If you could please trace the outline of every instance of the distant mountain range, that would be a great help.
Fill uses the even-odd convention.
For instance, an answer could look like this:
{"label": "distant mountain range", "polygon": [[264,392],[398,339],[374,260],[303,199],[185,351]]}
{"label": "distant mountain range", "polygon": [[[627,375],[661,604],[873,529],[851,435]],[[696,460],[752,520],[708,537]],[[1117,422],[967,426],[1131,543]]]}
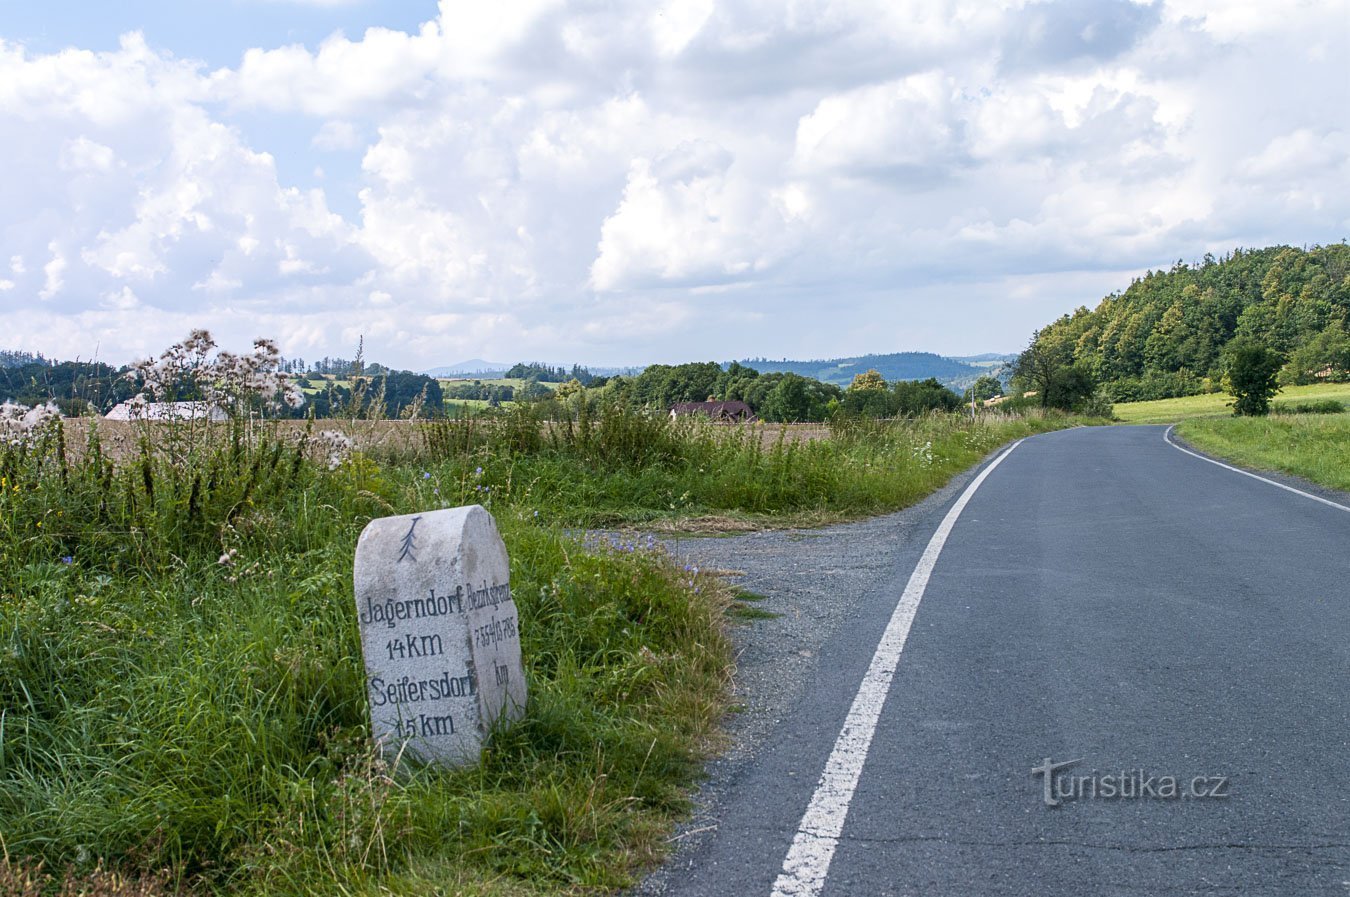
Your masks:
{"label": "distant mountain range", "polygon": [[[429,376],[443,378],[460,378],[472,376],[487,379],[499,377],[516,365],[512,363],[500,363],[477,359],[471,359],[460,363],[427,369],[421,372]],[[582,365],[594,376],[635,375],[642,371],[644,367],[599,367]],[[556,366],[569,369],[573,366],[569,363]]]}
{"label": "distant mountain range", "polygon": [[841,386],[848,386],[856,374],[875,369],[888,381],[935,378],[947,385],[964,387],[1001,364],[1016,357],[991,353],[960,358],[950,358],[926,352],[904,352],[888,354],[872,354],[854,357],[804,361],[757,359],[741,360],[740,364],[756,369],[762,373],[791,372]]}
{"label": "distant mountain range", "polygon": [[482,359],[471,359],[456,364],[437,367],[425,370],[421,373],[434,377],[453,377],[474,374],[502,374],[513,365],[487,361]]}
{"label": "distant mountain range", "polygon": [[[958,357],[947,357],[925,352],[905,352],[888,354],[874,354],[845,358],[798,360],[745,359],[738,362],[763,373],[790,372],[847,387],[856,374],[875,369],[888,381],[935,378],[949,386],[963,388],[982,375],[996,372],[1002,365],[1015,359],[1016,355],[992,353]],[[422,373],[443,378],[476,376],[488,379],[502,374],[514,365],[475,359],[455,364],[431,368]],[[635,375],[641,372],[642,367],[620,368],[589,367],[589,371],[596,376]]]}
{"label": "distant mountain range", "polygon": [[1015,353],[1011,354],[1001,353],[984,353],[979,355],[963,356],[947,356],[952,360],[976,366],[995,366],[1005,364],[1013,361],[1019,356]]}

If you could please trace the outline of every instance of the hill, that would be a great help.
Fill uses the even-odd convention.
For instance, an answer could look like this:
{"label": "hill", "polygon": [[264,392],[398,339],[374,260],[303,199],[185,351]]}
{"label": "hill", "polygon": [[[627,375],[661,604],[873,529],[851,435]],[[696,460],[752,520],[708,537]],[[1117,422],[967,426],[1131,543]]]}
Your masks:
{"label": "hill", "polygon": [[983,353],[978,355],[964,356],[946,356],[951,360],[979,367],[996,367],[1014,361],[1018,357],[1016,353]]}
{"label": "hill", "polygon": [[790,372],[845,387],[851,383],[854,375],[874,368],[889,382],[900,380],[919,380],[935,378],[947,385],[964,385],[988,370],[931,353],[919,352],[904,352],[888,354],[872,354],[854,357],[804,361],[756,359],[743,360],[738,363],[765,373],[783,373]]}
{"label": "hill", "polygon": [[502,374],[510,368],[511,364],[492,362],[481,359],[471,359],[455,364],[436,367],[420,372],[433,377],[452,377],[473,374]]}
{"label": "hill", "polygon": [[1222,351],[1234,338],[1251,338],[1287,356],[1289,363],[1281,374],[1282,382],[1291,384],[1340,380],[1350,377],[1350,247],[1343,243],[1308,249],[1280,246],[1254,250],[1238,250],[1218,260],[1207,254],[1201,264],[1178,262],[1168,271],[1149,271],[1123,291],[1105,296],[1093,311],[1083,307],[1043,328],[1034,336],[1037,347],[1062,362],[1072,364],[1094,377],[1111,401],[1153,400],[1190,395],[1216,388],[1222,375]]}

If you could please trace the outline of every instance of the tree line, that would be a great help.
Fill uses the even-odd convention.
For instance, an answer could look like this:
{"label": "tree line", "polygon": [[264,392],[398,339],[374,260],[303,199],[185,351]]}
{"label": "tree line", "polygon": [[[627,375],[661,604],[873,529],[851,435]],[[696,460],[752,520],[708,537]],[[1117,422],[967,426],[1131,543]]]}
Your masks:
{"label": "tree line", "polygon": [[963,398],[933,378],[920,381],[900,380],[890,384],[874,369],[857,375],[847,388],[790,372],[764,372],[735,361],[725,367],[712,361],[670,365],[652,365],[635,377],[612,377],[599,392],[600,401],[615,401],[634,408],[661,412],[683,402],[742,401],[760,418],[772,422],[820,422],[841,415],[887,418],[912,416],[931,411],[950,411],[962,406]]}
{"label": "tree line", "polygon": [[[381,402],[384,417],[404,417],[414,408],[422,417],[459,413],[456,403],[474,399],[496,406],[511,402],[565,400],[579,393],[586,401],[619,403],[628,407],[664,413],[680,402],[743,401],[761,419],[777,422],[818,422],[842,415],[884,418],[912,416],[930,411],[952,411],[967,401],[937,380],[887,382],[875,369],[863,373],[847,388],[789,372],[764,373],[735,361],[725,368],[714,361],[651,366],[634,376],[597,377],[580,368],[547,370],[549,378],[570,374],[585,374],[542,381],[540,365],[518,364],[511,371],[530,375],[521,386],[482,380],[442,384],[434,377],[357,361],[341,366],[319,362],[295,378],[305,392],[305,404],[297,408],[282,407],[276,412],[282,416],[326,418],[345,415],[356,402]],[[66,415],[104,413],[135,395],[136,385],[126,376],[130,367],[116,368],[103,363],[37,361],[22,353],[12,353],[21,364],[0,366],[0,400],[8,399],[31,405],[54,400]],[[999,381],[987,376],[975,385],[978,399],[1001,393]],[[345,378],[340,381],[319,376],[315,368],[343,369]],[[558,382],[556,390],[541,385]]]}
{"label": "tree line", "polygon": [[574,364],[570,371],[561,366],[555,367],[537,362],[522,363],[513,364],[502,376],[506,379],[517,379],[547,383],[561,383],[576,379],[585,388],[595,384],[598,379],[602,385],[605,378],[599,378],[592,374],[587,368]]}

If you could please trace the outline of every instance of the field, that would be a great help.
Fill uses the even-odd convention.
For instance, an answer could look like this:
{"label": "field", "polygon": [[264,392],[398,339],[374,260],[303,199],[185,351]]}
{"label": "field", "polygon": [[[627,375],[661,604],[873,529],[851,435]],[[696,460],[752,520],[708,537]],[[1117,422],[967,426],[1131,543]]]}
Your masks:
{"label": "field", "polygon": [[352,380],[333,375],[309,374],[305,377],[311,385],[307,388],[301,389],[307,396],[322,392],[330,386],[350,390],[352,386]]}
{"label": "field", "polygon": [[[1172,399],[1130,403],[1121,403],[1114,405],[1115,416],[1126,423],[1150,424],[1171,423],[1190,418],[1213,416],[1231,416],[1232,397],[1225,392]],[[1274,400],[1275,404],[1292,401],[1311,401],[1321,399],[1335,399],[1350,405],[1350,383],[1338,383],[1286,387],[1277,394]]]}
{"label": "field", "polygon": [[[592,893],[621,886],[654,860],[717,738],[733,664],[727,630],[735,597],[718,578],[673,565],[646,541],[610,543],[583,537],[588,527],[728,521],[757,526],[853,517],[907,506],[1009,439],[1072,424],[1063,417],[942,417],[821,429],[730,427],[613,410],[593,419],[547,422],[522,407],[497,420],[429,423],[348,421],[342,439],[296,423],[53,428],[16,435],[0,452],[0,894],[87,893],[123,897],[169,894],[386,895]],[[352,559],[356,535],[372,517],[474,502],[494,513],[508,547],[530,690],[526,719],[492,745],[478,768],[453,772],[386,765],[370,751],[364,680],[353,608]]]}
{"label": "field", "polygon": [[[501,387],[508,386],[518,390],[528,382],[519,378],[449,378],[442,377],[436,379],[443,388],[467,383]],[[310,374],[306,376],[311,386],[303,391],[307,394],[321,392],[330,385],[349,390],[353,387],[350,379],[332,375]],[[560,384],[544,382],[540,385],[554,390]]]}
{"label": "field", "polygon": [[[452,386],[465,383],[476,384],[481,384],[485,386],[507,386],[517,389],[524,387],[528,381],[520,378],[445,378],[437,378],[442,387]],[[541,381],[540,386],[551,389],[556,389],[559,384]]]}
{"label": "field", "polygon": [[1196,419],[1181,422],[1176,431],[1181,437],[1204,451],[1247,467],[1286,472],[1332,488],[1350,491],[1350,413],[1329,415],[1287,415],[1258,418]]}
{"label": "field", "polygon": [[[426,421],[342,419],[325,419],[315,423],[311,429],[316,433],[330,431],[340,433],[358,443],[365,451],[384,456],[403,456],[421,451],[425,442],[427,426]],[[73,418],[64,420],[65,450],[70,458],[81,458],[92,428],[97,428],[102,451],[115,460],[121,461],[137,454],[142,430],[136,423],[88,418]],[[829,425],[820,423],[777,423],[758,422],[745,428],[732,424],[708,425],[710,433],[746,435],[754,432],[763,448],[769,449],[781,441],[790,444],[829,439],[833,433]],[[305,420],[282,420],[268,422],[269,428],[283,440],[298,441],[310,426]],[[477,424],[488,428],[505,426],[504,422],[490,423],[481,418]],[[556,425],[543,421],[540,430],[546,434]],[[220,424],[208,424],[209,428],[220,429]]]}

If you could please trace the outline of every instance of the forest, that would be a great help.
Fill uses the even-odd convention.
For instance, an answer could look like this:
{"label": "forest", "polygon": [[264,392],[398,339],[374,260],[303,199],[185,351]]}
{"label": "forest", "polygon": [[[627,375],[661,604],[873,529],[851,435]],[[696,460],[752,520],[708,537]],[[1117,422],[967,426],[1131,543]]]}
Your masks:
{"label": "forest", "polygon": [[1106,296],[1092,311],[1083,306],[1036,332],[1031,348],[1096,384],[1106,400],[1116,402],[1169,398],[1222,390],[1224,348],[1236,338],[1246,338],[1276,351],[1285,361],[1279,380],[1286,385],[1350,380],[1350,246],[1342,243],[1303,249],[1287,246],[1235,251],[1218,259],[1208,254],[1198,265],[1179,261],[1167,271],[1150,271],[1123,291]]}

